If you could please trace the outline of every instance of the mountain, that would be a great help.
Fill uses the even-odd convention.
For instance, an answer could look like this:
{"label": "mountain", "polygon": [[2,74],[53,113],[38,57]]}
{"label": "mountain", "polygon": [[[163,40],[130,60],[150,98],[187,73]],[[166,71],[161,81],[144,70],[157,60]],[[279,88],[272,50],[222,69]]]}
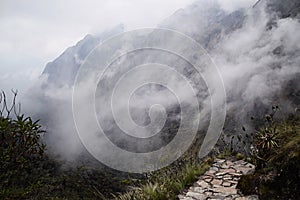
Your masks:
{"label": "mountain", "polygon": [[[213,49],[220,39],[238,29],[242,27],[246,14],[247,16],[246,10],[238,10],[228,14],[225,11],[221,9],[216,0],[208,1],[199,0],[186,8],[177,11],[157,26],[160,28],[165,28],[179,31],[193,38],[208,50]],[[88,35],[86,36],[74,46],[67,49],[58,58],[53,61],[48,63],[42,73],[49,76],[48,81],[61,86],[65,84],[72,85],[77,71],[82,62],[86,57],[96,46],[107,38],[118,33],[125,31],[125,30],[123,25],[119,25],[112,29],[113,30],[106,31],[98,35]],[[275,12],[278,18],[297,17],[300,11],[300,2],[296,0],[280,1],[259,0],[253,7],[254,8],[262,7],[266,4],[269,12]]]}
{"label": "mountain", "polygon": [[48,76],[49,83],[54,83],[59,86],[68,85],[72,85],[74,81],[78,69],[86,57],[95,47],[106,39],[116,34],[120,33],[124,31],[124,26],[121,24],[112,29],[95,36],[89,34],[87,35],[75,45],[66,49],[60,56],[53,61],[48,63],[44,69],[43,74]]}
{"label": "mountain", "polygon": [[[238,10],[228,14],[223,10],[221,9],[216,0],[208,1],[199,0],[186,8],[177,11],[157,26],[160,28],[165,28],[175,30],[183,33],[193,38],[208,50],[214,48],[221,38],[229,34],[242,27],[247,14],[247,10]],[[111,30],[106,31],[98,35],[88,35],[86,36],[74,46],[67,49],[58,58],[53,61],[48,63],[44,69],[43,74],[48,75],[49,82],[54,83],[61,86],[65,84],[72,85],[73,82],[78,69],[86,57],[96,46],[107,38],[114,35],[125,31],[124,26],[123,25],[119,25]],[[263,7],[266,3],[269,12],[275,12],[279,18],[296,17],[299,13],[300,2],[296,0],[289,0],[283,2],[279,0],[274,1],[266,0],[260,0],[252,7],[255,8]]]}
{"label": "mountain", "polygon": [[[300,6],[298,0],[279,1],[261,0],[248,9],[242,9],[229,13],[222,9],[217,0],[208,1],[200,0],[185,8],[178,11],[158,25],[159,28],[165,28],[181,32],[187,35],[204,47],[219,68],[223,79],[227,97],[227,114],[225,130],[234,134],[240,132],[232,128],[244,125],[252,126],[247,120],[254,115],[260,116],[266,114],[274,104],[279,104],[286,112],[290,112],[300,105],[300,88],[299,84],[300,76],[300,35],[299,10]],[[124,26],[120,25],[99,35],[88,35],[74,46],[69,48],[60,56],[52,62],[48,63],[43,73],[41,83],[36,85],[34,89],[35,93],[30,93],[30,104],[41,105],[37,111],[37,115],[51,128],[48,141],[56,152],[70,158],[82,151],[82,145],[77,135],[72,112],[72,87],[79,68],[91,51],[99,44],[111,36],[125,31]],[[147,62],[152,64],[157,60],[174,67],[177,71],[191,82],[193,86],[200,104],[201,114],[205,122],[202,128],[207,126],[206,122],[210,119],[209,108],[209,93],[202,77],[186,62],[180,61],[172,55],[167,55],[163,53],[151,53],[144,51],[138,51],[135,55],[129,54],[125,57],[132,62],[126,62],[120,58],[113,65],[101,87],[102,92],[94,97],[102,103],[106,103],[109,99],[105,92],[114,89],[114,85],[129,67]],[[170,141],[178,129],[180,108],[176,99],[166,95],[166,88],[155,86],[148,86],[138,90],[137,95],[133,98],[137,103],[131,110],[131,116],[137,124],[147,125],[151,121],[149,111],[149,103],[159,99],[165,107],[167,115],[166,123],[162,130],[168,133],[162,135],[164,144]],[[120,130],[115,127],[117,122],[111,122],[114,115],[109,111],[110,103],[97,111],[102,115],[106,131],[108,131],[117,144],[130,151],[136,150],[140,152],[157,149],[161,143],[153,144],[146,141],[135,150],[133,146],[139,142],[127,143],[128,135],[118,136]],[[131,44],[116,44],[116,52]],[[172,44],[172,38],[163,38],[160,42],[167,44]],[[151,42],[151,38],[154,33],[148,33],[144,43]],[[186,95],[185,90],[181,90],[179,94],[183,94],[188,101],[190,96]],[[174,44],[178,49],[183,50],[185,46],[181,44]],[[87,84],[82,93],[84,95],[91,87]],[[124,116],[125,111],[121,107],[118,116]],[[191,110],[192,117],[194,105],[184,105]],[[175,81],[177,89],[183,85]],[[124,91],[131,85],[123,84]],[[155,93],[162,95],[155,99]],[[119,61],[123,62],[121,66],[117,66]],[[139,96],[144,101],[137,101]],[[193,55],[194,51],[185,53]],[[164,75],[158,73],[157,78]],[[136,81],[143,77],[135,77]],[[82,104],[82,109],[88,105]]]}
{"label": "mountain", "polygon": [[[282,1],[278,0],[274,0],[272,1],[268,1],[266,2],[270,11],[275,11],[278,15],[278,17],[282,18],[295,17],[299,18],[300,8],[300,2],[296,0],[290,0]],[[264,3],[264,1],[262,0],[260,0],[257,5]]]}
{"label": "mountain", "polygon": [[228,14],[223,10],[215,0],[209,1],[197,1],[193,4],[184,9],[179,10],[169,17],[162,22],[158,27],[172,29],[183,33],[191,37],[201,44],[204,48],[209,49],[213,48],[215,44],[219,41],[221,37],[241,27],[243,23],[246,14],[245,10],[238,10]]}
{"label": "mountain", "polygon": [[[222,36],[221,35],[227,34],[241,26],[245,16],[245,12],[241,10],[228,14],[221,10],[216,1],[209,1],[209,2],[201,0],[196,2],[184,9],[179,10],[159,24],[158,27],[176,30],[181,32],[191,37],[196,40],[206,48],[212,48]],[[61,86],[65,84],[72,85],[77,71],[82,62],[86,57],[96,46],[107,38],[116,34],[124,31],[123,25],[118,25],[118,26],[99,35],[88,35],[86,36],[74,46],[67,49],[55,60],[47,64],[43,72],[44,75],[48,75],[48,80],[50,83],[54,83]]]}

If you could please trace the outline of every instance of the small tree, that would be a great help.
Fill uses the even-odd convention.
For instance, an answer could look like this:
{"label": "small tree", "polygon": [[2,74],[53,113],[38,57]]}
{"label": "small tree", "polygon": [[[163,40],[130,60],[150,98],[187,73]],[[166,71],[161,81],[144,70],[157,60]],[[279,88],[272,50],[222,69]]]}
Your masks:
{"label": "small tree", "polygon": [[0,92],[0,160],[1,172],[0,176],[1,186],[1,190],[2,196],[6,191],[8,187],[19,185],[25,185],[29,180],[33,170],[37,171],[37,166],[41,163],[40,161],[44,159],[45,145],[40,141],[41,137],[44,133],[37,121],[33,121],[30,117],[24,117],[24,115],[20,115],[20,104],[16,105],[16,100],[17,92],[12,90],[13,94],[13,98],[11,106],[8,106],[6,96],[4,92]]}

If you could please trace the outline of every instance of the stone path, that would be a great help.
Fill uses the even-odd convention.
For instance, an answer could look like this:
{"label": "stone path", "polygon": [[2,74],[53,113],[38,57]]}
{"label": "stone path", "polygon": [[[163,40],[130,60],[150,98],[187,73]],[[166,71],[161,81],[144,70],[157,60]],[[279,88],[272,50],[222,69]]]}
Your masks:
{"label": "stone path", "polygon": [[216,160],[210,169],[203,175],[199,179],[196,183],[185,192],[177,197],[181,200],[214,200],[212,199],[219,200],[232,200],[230,199],[239,200],[256,200],[259,198],[255,195],[251,196],[243,196],[236,188],[239,179],[241,175],[251,173],[255,171],[255,166],[242,160],[236,161],[232,161],[220,159],[216,159]]}

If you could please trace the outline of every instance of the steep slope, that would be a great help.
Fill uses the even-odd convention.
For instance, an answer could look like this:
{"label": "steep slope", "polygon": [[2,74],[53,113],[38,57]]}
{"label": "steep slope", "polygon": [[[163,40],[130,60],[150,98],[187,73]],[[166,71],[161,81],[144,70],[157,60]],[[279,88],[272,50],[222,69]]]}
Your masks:
{"label": "steep slope", "polygon": [[53,61],[48,63],[45,68],[43,72],[44,75],[48,75],[48,79],[49,83],[54,83],[58,86],[62,86],[66,84],[68,85],[72,85],[78,69],[88,54],[100,43],[106,39],[116,34],[120,33],[124,31],[124,26],[121,24],[112,29],[95,36],[91,35],[90,34],[86,36],[75,45],[65,50],[62,55],[61,55]]}
{"label": "steep slope", "polygon": [[[162,22],[158,27],[176,30],[186,34],[197,41],[206,48],[210,49],[225,35],[241,27],[245,17],[245,11],[242,10],[227,14],[218,6],[217,1],[206,1],[200,0],[184,9],[179,10]],[[43,74],[48,75],[48,80],[50,83],[54,83],[59,86],[63,86],[65,84],[72,85],[77,71],[82,62],[92,49],[107,38],[116,34],[124,31],[124,27],[120,25],[99,35],[88,35],[72,47],[70,47],[61,55],[53,61],[47,64],[43,73]]]}
{"label": "steep slope", "polygon": [[245,10],[238,10],[228,14],[220,7],[216,0],[208,1],[198,0],[193,4],[184,9],[179,10],[161,23],[159,27],[171,29],[181,32],[191,37],[208,50],[212,49],[216,44],[223,36],[228,34],[239,28],[241,28],[245,18],[246,12]]}
{"label": "steep slope", "polygon": [[[205,47],[220,69],[223,77],[227,95],[227,110],[229,114],[225,128],[234,133],[239,133],[239,130],[231,130],[241,124],[247,124],[246,120],[253,115],[265,114],[274,102],[280,104],[289,112],[300,104],[299,68],[300,58],[299,34],[300,26],[296,18],[299,6],[297,1],[290,1],[284,6],[278,1],[259,1],[251,8],[228,13],[221,9],[217,2],[200,0],[184,9],[179,10],[161,23],[158,27],[176,30],[184,33],[191,37]],[[45,124],[49,125],[52,132],[48,140],[58,152],[70,157],[75,153],[82,151],[82,146],[77,136],[72,113],[72,86],[78,69],[82,62],[94,47],[110,36],[125,30],[121,25],[114,29],[97,36],[88,35],[74,46],[69,48],[58,58],[47,65],[43,73],[47,78],[42,84],[42,90],[37,89],[36,96],[31,97],[37,105],[43,105],[46,101],[48,106],[37,110],[39,118],[45,119]],[[145,62],[153,62],[160,60],[174,67],[193,83],[199,102],[204,102],[209,96],[202,78],[186,63],[179,62],[175,59],[168,63],[168,57],[163,53],[155,53],[150,56],[145,52],[140,51],[133,55],[129,55],[132,62],[123,63],[122,68],[118,66],[113,66],[116,71],[111,71],[106,83],[112,83],[126,71],[130,66]],[[149,113],[140,112],[146,108],[137,106],[130,111],[132,115],[142,125],[149,123]],[[163,100],[167,99],[167,112],[169,117],[178,120],[179,109],[178,105],[173,106],[173,100],[161,95]],[[152,90],[146,87],[139,91],[141,96],[149,100],[157,92],[165,94],[161,86]],[[163,129],[168,143],[171,135],[175,133],[178,127],[178,123],[172,124],[172,120],[169,120]],[[114,129],[115,124],[110,124],[110,116],[106,118],[108,123],[106,127],[110,134],[118,136],[119,129]],[[117,140],[124,149],[128,143],[120,136]],[[107,84],[102,90],[112,89],[114,85]],[[171,43],[172,39],[166,38],[160,42]],[[206,121],[211,117],[203,112]],[[109,108],[103,108],[100,113],[105,113]],[[182,48],[182,44],[175,44],[178,48]],[[127,149],[131,150],[135,148],[130,145]],[[104,94],[99,98],[106,98]],[[141,147],[147,149],[146,144]],[[289,18],[286,13],[291,13]],[[142,100],[139,105],[144,105]]]}
{"label": "steep slope", "polygon": [[[176,30],[186,34],[194,39],[202,45],[208,50],[214,48],[219,41],[227,35],[242,27],[247,14],[246,10],[238,10],[228,14],[220,8],[216,0],[208,1],[199,0],[184,9],[180,9],[161,23],[158,27]],[[84,59],[100,42],[111,36],[124,31],[124,27],[120,25],[99,35],[87,35],[73,47],[69,47],[63,54],[53,61],[47,64],[43,73],[49,75],[48,79],[49,81],[58,85],[62,85],[66,84],[71,85],[74,80],[76,72]],[[258,8],[263,7],[266,3],[269,12],[275,12],[278,18],[297,17],[300,11],[300,2],[296,0],[281,1],[279,0],[274,1],[268,0],[259,0],[252,8]]]}

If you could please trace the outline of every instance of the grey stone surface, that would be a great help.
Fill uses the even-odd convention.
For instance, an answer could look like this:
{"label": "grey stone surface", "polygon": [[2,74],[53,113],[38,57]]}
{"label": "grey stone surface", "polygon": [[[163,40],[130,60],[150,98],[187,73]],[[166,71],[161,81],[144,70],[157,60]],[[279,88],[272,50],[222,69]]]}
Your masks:
{"label": "grey stone surface", "polygon": [[236,188],[238,181],[243,174],[248,174],[254,172],[255,166],[242,160],[236,161],[227,160],[221,159],[216,159],[212,166],[204,175],[200,176],[198,181],[184,193],[181,194],[177,197],[181,200],[197,200],[220,199],[249,200],[256,200],[259,198],[255,195],[249,196],[243,196]]}
{"label": "grey stone surface", "polygon": [[204,200],[206,199],[206,195],[195,192],[188,192],[186,195],[186,196],[191,197],[198,200],[198,199],[201,200],[203,199]]}

